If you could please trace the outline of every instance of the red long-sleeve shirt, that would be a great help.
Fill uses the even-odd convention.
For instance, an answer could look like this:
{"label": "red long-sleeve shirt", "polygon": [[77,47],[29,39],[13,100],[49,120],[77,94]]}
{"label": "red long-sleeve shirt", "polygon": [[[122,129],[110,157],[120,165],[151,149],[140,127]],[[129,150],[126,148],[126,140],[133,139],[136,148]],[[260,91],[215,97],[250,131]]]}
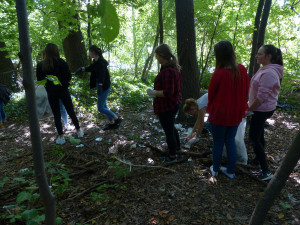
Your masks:
{"label": "red long-sleeve shirt", "polygon": [[241,76],[239,80],[236,76],[233,80],[232,70],[227,69],[223,68],[217,69],[213,74],[209,85],[208,92],[208,102],[207,111],[209,115],[208,121],[216,125],[227,126],[237,126],[245,116],[245,112],[248,108],[247,101],[249,89],[249,77],[245,68],[245,67],[239,64],[238,66]]}
{"label": "red long-sleeve shirt", "polygon": [[182,81],[181,74],[176,68],[169,66],[163,66],[160,71],[160,72],[155,79],[154,84],[154,90],[163,90],[163,93],[165,97],[156,97],[155,96],[153,106],[154,104],[154,111],[156,114],[173,110],[176,106],[178,104],[182,103],[182,96],[181,91]]}

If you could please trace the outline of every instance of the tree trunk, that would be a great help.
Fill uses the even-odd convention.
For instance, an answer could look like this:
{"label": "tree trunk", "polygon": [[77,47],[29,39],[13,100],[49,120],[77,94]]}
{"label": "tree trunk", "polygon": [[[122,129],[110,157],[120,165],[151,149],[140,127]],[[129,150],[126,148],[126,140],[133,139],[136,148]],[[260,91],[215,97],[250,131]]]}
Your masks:
{"label": "tree trunk", "polygon": [[151,68],[153,60],[155,49],[158,44],[159,34],[160,34],[159,31],[159,25],[157,28],[157,31],[153,46],[151,53],[148,57],[145,62],[144,68],[143,68],[141,80],[144,82],[146,82],[148,79],[148,75],[149,71]]}
{"label": "tree trunk", "polygon": [[235,45],[236,39],[238,26],[239,14],[241,8],[243,4],[242,2],[239,6],[239,8],[237,12],[236,21],[235,29],[234,34],[233,40],[232,43],[234,49],[237,47]]}
{"label": "tree trunk", "polygon": [[135,10],[133,6],[132,9],[132,24],[133,40],[133,49],[134,65],[134,77],[137,77],[138,67],[137,69],[138,65],[137,52],[137,48],[136,33],[136,29],[135,14]]}
{"label": "tree trunk", "polygon": [[[257,50],[264,44],[265,32],[268,20],[269,15],[272,2],[272,0],[266,0],[265,3],[263,11],[262,17],[259,28],[258,35]],[[257,62],[255,60],[254,67],[254,74],[256,73],[259,68],[259,64],[255,63]]]}
{"label": "tree trunk", "polygon": [[45,225],[52,225],[56,224],[56,211],[55,198],[51,192],[47,180],[44,168],[44,159],[39,125],[36,108],[35,87],[34,85],[33,72],[31,49],[29,38],[29,34],[28,19],[26,8],[26,0],[16,0],[16,6],[18,21],[20,48],[24,78],[23,82],[26,95],[26,100],[29,112],[29,118],[31,138],[32,148],[33,152],[34,168],[36,177],[36,181],[40,191],[41,197],[45,204]]}
{"label": "tree trunk", "polygon": [[[6,57],[8,54],[8,52],[6,51],[0,51],[0,83],[5,85],[6,86],[10,89],[14,89],[14,86],[13,77],[16,77],[16,71],[10,58],[6,58]],[[6,47],[5,42],[0,42],[0,49]]]}
{"label": "tree trunk", "polygon": [[[176,16],[177,38],[177,49],[179,62],[182,68],[181,72],[182,76],[182,90],[183,102],[188,98],[194,97],[196,100],[199,96],[200,91],[199,86],[199,82],[198,78],[199,76],[199,72],[197,63],[196,48],[195,30],[194,23],[194,9],[193,0],[175,0],[176,10]],[[183,120],[185,118],[185,114],[180,110],[178,118],[179,120]]]}
{"label": "tree trunk", "polygon": [[71,30],[68,35],[63,41],[63,46],[65,57],[71,71],[75,72],[77,68],[84,66],[88,64],[87,55],[83,40],[83,36],[79,27],[78,31]]}
{"label": "tree trunk", "polygon": [[224,5],[226,1],[227,0],[224,0],[219,11],[218,17],[216,22],[215,25],[214,31],[210,41],[209,51],[207,55],[205,63],[203,69],[202,69],[200,77],[199,82],[201,82],[205,72],[206,68],[208,64],[208,58],[209,60],[211,50],[213,45],[213,41],[215,36],[218,24],[221,17],[222,12]]}
{"label": "tree trunk", "polygon": [[250,220],[249,225],[259,225],[264,224],[265,216],[266,218],[267,213],[274,202],[276,197],[278,196],[285,185],[286,182],[297,163],[300,158],[300,153],[299,149],[300,143],[300,133],[298,130],[298,133],[292,144],[286,154],[280,166],[276,171],[275,175],[269,183],[265,191],[260,199],[257,204],[253,212]]}
{"label": "tree trunk", "polygon": [[265,0],[260,0],[258,6],[255,19],[254,26],[252,42],[252,48],[250,61],[249,70],[249,78],[251,79],[253,75],[255,61],[255,57],[257,50],[257,46],[258,32],[260,21],[261,16],[264,4],[265,4]]}
{"label": "tree trunk", "polygon": [[160,44],[164,43],[163,42],[164,36],[163,24],[162,9],[162,0],[158,0],[158,6],[159,22],[159,30]]}

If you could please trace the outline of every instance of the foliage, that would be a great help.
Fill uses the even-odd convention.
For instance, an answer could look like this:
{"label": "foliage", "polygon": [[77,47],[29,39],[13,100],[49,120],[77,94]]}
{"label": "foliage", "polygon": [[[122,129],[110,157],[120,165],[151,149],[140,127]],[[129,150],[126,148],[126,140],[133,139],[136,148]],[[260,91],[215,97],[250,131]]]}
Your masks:
{"label": "foliage", "polygon": [[113,185],[104,184],[96,188],[97,192],[92,192],[91,194],[91,198],[96,202],[102,203],[101,202],[101,201],[106,200],[110,199],[109,198],[108,194],[105,192],[109,190],[109,189],[126,190],[127,190],[127,187],[124,185],[113,184]]}
{"label": "foliage", "polygon": [[67,168],[62,164],[57,164],[53,162],[50,162],[46,164],[46,168],[48,172],[50,175],[50,185],[52,189],[53,192],[57,194],[61,194],[68,190],[69,190],[69,183],[71,180],[68,173],[70,170]]}
{"label": "foliage", "polygon": [[130,173],[129,169],[125,166],[120,164],[122,163],[118,161],[113,161],[115,162],[107,162],[108,167],[109,169],[113,169],[115,173],[116,178],[119,179],[125,176]]}

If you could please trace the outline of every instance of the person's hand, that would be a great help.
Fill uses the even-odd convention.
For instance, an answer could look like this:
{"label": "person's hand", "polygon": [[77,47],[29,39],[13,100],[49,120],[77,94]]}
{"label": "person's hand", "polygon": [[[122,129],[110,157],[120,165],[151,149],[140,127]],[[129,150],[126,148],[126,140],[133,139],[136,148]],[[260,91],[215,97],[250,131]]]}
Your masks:
{"label": "person's hand", "polygon": [[83,70],[84,69],[81,69],[85,67],[79,67],[75,72],[75,74],[81,73]]}
{"label": "person's hand", "polygon": [[152,89],[148,88],[147,90],[147,94],[151,97],[155,97],[156,95],[156,91]]}
{"label": "person's hand", "polygon": [[201,138],[194,137],[192,138],[188,141],[189,146],[190,145],[191,145],[199,141],[200,139]]}
{"label": "person's hand", "polygon": [[246,117],[251,116],[254,114],[252,111],[246,111]]}

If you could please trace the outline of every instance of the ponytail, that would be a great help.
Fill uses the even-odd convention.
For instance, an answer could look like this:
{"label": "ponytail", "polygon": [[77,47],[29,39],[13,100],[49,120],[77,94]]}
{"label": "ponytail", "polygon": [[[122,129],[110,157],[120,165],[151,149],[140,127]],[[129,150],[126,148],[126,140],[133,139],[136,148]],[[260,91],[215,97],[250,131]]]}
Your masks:
{"label": "ponytail", "polygon": [[272,56],[271,61],[272,64],[277,64],[282,66],[283,64],[283,59],[281,50],[272,45],[264,45],[262,46],[264,50],[264,53],[267,55],[271,54],[270,55]]}
{"label": "ponytail", "polygon": [[103,54],[101,49],[97,46],[95,45],[91,45],[89,49],[90,52],[93,52],[100,57],[103,58],[103,55],[101,54]]}
{"label": "ponytail", "polygon": [[165,59],[168,60],[169,63],[168,64],[173,67],[179,70],[181,69],[181,68],[176,57],[176,56],[173,55],[172,52],[171,48],[166,44],[161,44],[155,49],[155,53]]}

